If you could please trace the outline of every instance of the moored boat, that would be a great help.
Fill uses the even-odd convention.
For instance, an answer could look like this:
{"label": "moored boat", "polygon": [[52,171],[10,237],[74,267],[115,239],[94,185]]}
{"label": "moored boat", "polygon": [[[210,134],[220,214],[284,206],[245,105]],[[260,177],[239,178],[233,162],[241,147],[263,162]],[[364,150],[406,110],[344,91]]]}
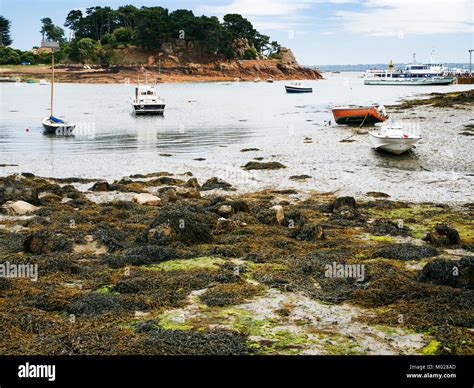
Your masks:
{"label": "moored boat", "polygon": [[383,106],[342,106],[332,108],[332,112],[335,120],[337,124],[354,125],[371,125],[378,122],[382,122],[386,120],[388,116]]}
{"label": "moored boat", "polygon": [[132,99],[132,104],[134,111],[136,115],[163,115],[165,108],[165,102],[157,95],[157,91],[155,86],[147,85],[140,85],[135,88],[135,95]]}
{"label": "moored boat", "polygon": [[310,87],[306,87],[304,86],[299,82],[294,82],[288,85],[285,85],[286,92],[291,94],[296,93],[312,93],[313,91],[314,90]]}
{"label": "moored boat", "polygon": [[54,54],[55,50],[59,49],[59,44],[56,42],[42,42],[42,48],[50,48],[52,51],[52,70],[50,96],[50,115],[42,120],[42,125],[44,129],[44,133],[48,134],[67,135],[71,135],[75,128],[75,124],[58,118],[54,116],[53,112],[54,102],[54,92],[55,70],[55,60]]}
{"label": "moored boat", "polygon": [[421,64],[416,62],[416,58],[414,54],[413,63],[406,66],[405,69],[396,69],[391,61],[387,70],[370,69],[366,71],[364,79],[364,85],[403,85],[407,86],[428,85],[448,85],[452,83],[456,80],[456,77],[446,75],[447,68],[443,65],[438,63],[427,63]]}
{"label": "moored boat", "polygon": [[417,142],[421,139],[420,135],[412,133],[404,129],[404,127],[400,125],[392,123],[383,125],[375,130],[369,132],[369,139],[375,149],[380,149],[398,155],[408,151],[414,147]]}
{"label": "moored boat", "polygon": [[62,120],[53,116],[48,117],[42,120],[42,124],[44,128],[44,133],[50,134],[65,135],[71,135],[75,128],[75,124],[67,121]]}

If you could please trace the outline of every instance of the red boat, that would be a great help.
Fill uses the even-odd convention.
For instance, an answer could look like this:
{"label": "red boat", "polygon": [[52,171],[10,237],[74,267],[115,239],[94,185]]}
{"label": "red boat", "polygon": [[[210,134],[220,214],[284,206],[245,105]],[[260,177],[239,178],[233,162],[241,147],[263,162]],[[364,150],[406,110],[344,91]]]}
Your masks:
{"label": "red boat", "polygon": [[385,121],[388,117],[383,106],[347,106],[345,107],[336,107],[332,109],[333,116],[337,124],[354,125],[370,125],[379,122]]}

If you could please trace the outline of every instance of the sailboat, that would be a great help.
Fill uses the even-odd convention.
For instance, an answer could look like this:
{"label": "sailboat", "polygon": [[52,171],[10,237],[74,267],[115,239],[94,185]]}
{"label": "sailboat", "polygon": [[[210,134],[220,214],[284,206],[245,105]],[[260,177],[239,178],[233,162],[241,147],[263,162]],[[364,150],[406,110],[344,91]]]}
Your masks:
{"label": "sailboat", "polygon": [[41,45],[42,47],[51,48],[52,50],[52,74],[51,81],[50,104],[50,113],[49,117],[43,119],[42,124],[44,128],[44,133],[65,134],[70,134],[75,128],[75,124],[58,118],[54,116],[53,112],[54,106],[54,91],[55,69],[54,51],[59,48],[59,44],[57,42],[47,41],[43,41]]}

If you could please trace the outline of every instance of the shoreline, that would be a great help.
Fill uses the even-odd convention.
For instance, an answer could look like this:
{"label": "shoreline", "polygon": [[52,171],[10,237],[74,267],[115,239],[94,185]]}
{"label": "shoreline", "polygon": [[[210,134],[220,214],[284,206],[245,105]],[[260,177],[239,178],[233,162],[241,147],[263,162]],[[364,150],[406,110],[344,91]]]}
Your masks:
{"label": "shoreline", "polygon": [[[159,74],[156,66],[135,65],[131,66],[118,66],[107,68],[84,69],[81,65],[62,65],[57,67],[55,72],[58,82],[69,83],[90,83],[105,84],[136,83],[140,78],[143,83],[146,68],[150,80],[156,80],[160,83],[205,82],[227,82],[236,80],[245,81],[254,81],[258,76],[263,83],[267,78],[272,77],[275,81],[286,80],[323,79],[318,70],[296,64],[285,64],[272,60],[242,60],[244,61],[205,63],[201,64],[195,63],[188,63],[163,69]],[[23,82],[30,80],[50,79],[50,65],[38,66],[17,66],[0,66],[0,77],[20,78]]]}
{"label": "shoreline", "polygon": [[[225,180],[234,181],[237,192],[243,194],[267,189],[280,190],[291,189],[296,190],[302,195],[310,194],[316,187],[319,191],[332,192],[353,196],[357,199],[367,200],[366,192],[384,192],[395,200],[423,203],[434,202],[459,206],[469,202],[467,193],[474,184],[472,177],[464,167],[469,154],[456,152],[445,160],[434,158],[425,152],[416,156],[392,157],[388,155],[368,154],[367,157],[376,161],[382,174],[385,169],[388,173],[378,178],[361,181],[352,181],[351,185],[344,181],[350,172],[369,176],[370,166],[347,169],[343,164],[339,169],[324,171],[315,171],[309,158],[301,158],[298,163],[292,163],[293,151],[301,148],[311,149],[313,141],[305,140],[311,133],[306,132],[285,141],[287,152],[281,153],[279,142],[272,147],[267,147],[258,140],[241,144],[229,145],[225,148],[217,148],[214,157],[207,157],[207,161],[195,161],[195,156],[182,156],[178,153],[160,155],[151,163],[144,163],[151,157],[148,153],[134,159],[137,166],[147,166],[130,170],[130,174],[138,173],[145,174],[165,170],[175,172],[193,171],[199,180],[205,180],[213,176],[217,176]],[[426,139],[435,144],[441,141],[447,117],[453,116],[457,119],[449,118],[451,135],[456,142],[470,141],[473,130],[469,123],[469,110],[459,108],[471,108],[474,90],[463,92],[429,95],[421,99],[414,99],[392,106],[394,118],[403,120],[415,118],[424,127],[430,127],[433,133]],[[119,164],[115,172],[107,172],[108,166],[96,165],[97,174],[92,172],[75,175],[74,164],[67,168],[63,167],[60,175],[48,173],[46,165],[39,169],[34,169],[23,166],[9,166],[9,164],[18,164],[18,160],[11,157],[1,160],[0,176],[28,171],[40,176],[65,177],[77,176],[83,178],[106,179],[111,183],[115,180],[120,180],[128,168]],[[344,150],[357,150],[361,147],[371,149],[366,137],[366,129],[355,131],[347,127],[337,126],[323,129],[330,134],[330,147],[340,147]],[[282,163],[286,168],[274,170],[247,171],[241,167],[252,160],[259,160]],[[224,155],[228,158],[224,164],[219,164],[218,160]],[[243,147],[253,147],[256,151],[242,152]],[[435,111],[431,112],[433,101],[438,104]],[[418,189],[414,189],[410,182],[417,181]],[[453,170],[444,171],[448,162]],[[307,175],[302,180],[289,178]],[[350,136],[352,142],[348,143],[343,140]],[[64,166],[70,166],[66,157]],[[458,105],[452,105],[453,101],[458,101]],[[454,142],[450,147],[457,147]],[[445,109],[442,104],[448,105]]]}

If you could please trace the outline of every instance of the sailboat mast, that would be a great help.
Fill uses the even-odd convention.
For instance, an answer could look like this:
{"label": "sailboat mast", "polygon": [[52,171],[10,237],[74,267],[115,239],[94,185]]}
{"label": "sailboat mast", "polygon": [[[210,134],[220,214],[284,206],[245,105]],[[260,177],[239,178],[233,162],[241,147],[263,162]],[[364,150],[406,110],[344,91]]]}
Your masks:
{"label": "sailboat mast", "polygon": [[51,99],[50,106],[51,104],[50,114],[51,118],[53,116],[53,112],[54,96],[54,87],[55,71],[54,69],[55,65],[54,52],[54,48],[52,51],[52,70],[51,89]]}

